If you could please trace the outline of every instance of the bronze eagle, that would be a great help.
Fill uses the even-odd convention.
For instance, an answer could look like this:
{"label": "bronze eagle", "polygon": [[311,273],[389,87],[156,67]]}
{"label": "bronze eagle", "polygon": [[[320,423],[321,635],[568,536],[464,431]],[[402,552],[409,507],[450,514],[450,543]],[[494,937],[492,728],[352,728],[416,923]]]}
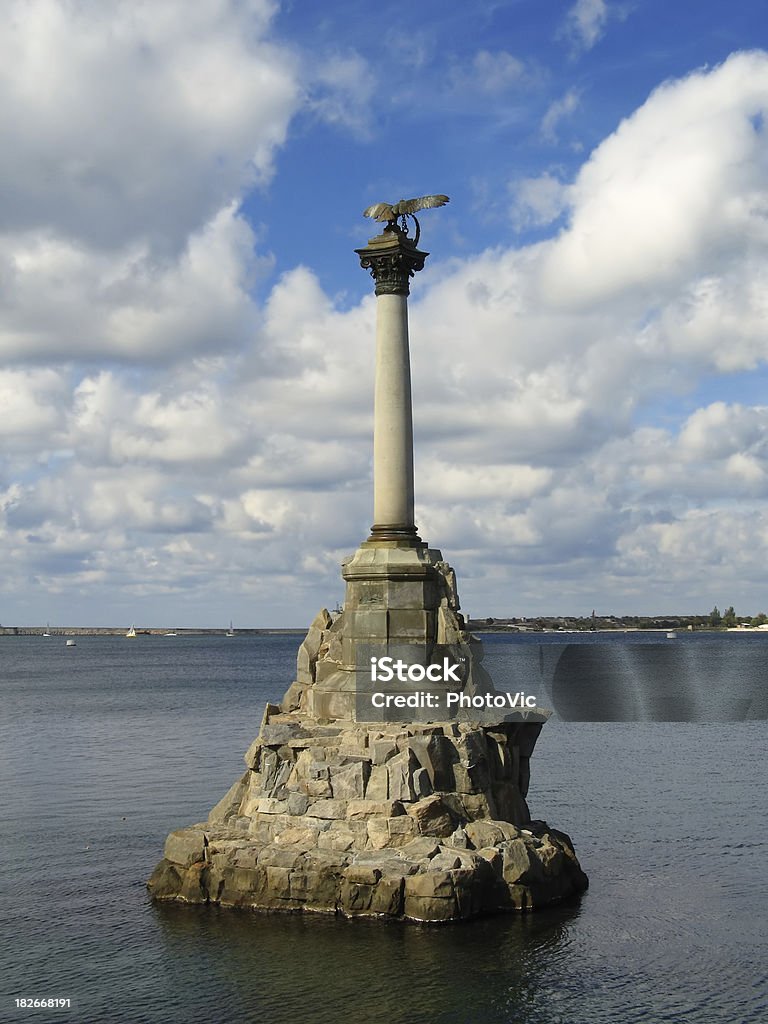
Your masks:
{"label": "bronze eagle", "polygon": [[[385,231],[397,231],[403,236],[408,236],[407,218],[411,216],[416,226],[416,235],[411,244],[418,245],[420,234],[420,224],[414,213],[424,209],[443,206],[450,201],[448,196],[440,194],[410,199],[400,199],[395,205],[382,202],[371,205],[363,211],[363,216],[371,218],[379,222],[386,222]],[[398,218],[401,222],[398,228]]]}
{"label": "bronze eagle", "polygon": [[390,204],[382,202],[371,205],[363,212],[363,216],[371,218],[377,221],[393,223],[400,217],[414,214],[423,209],[438,207],[446,205],[450,201],[447,195],[438,194],[425,196],[406,200],[402,199],[394,204]]}

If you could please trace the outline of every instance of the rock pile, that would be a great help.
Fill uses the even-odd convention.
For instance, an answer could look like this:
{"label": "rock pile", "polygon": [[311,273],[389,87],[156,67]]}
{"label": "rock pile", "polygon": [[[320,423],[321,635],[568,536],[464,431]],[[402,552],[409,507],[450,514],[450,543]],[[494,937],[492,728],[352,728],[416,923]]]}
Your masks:
{"label": "rock pile", "polygon": [[323,610],[312,625],[298,656],[298,677],[279,706],[268,704],[259,734],[245,756],[247,770],[211,812],[207,821],[169,834],[164,855],[148,883],[152,898],[274,911],[314,911],[435,922],[451,921],[502,910],[527,910],[550,904],[582,891],[588,885],[567,835],[531,818],[526,803],[530,757],[546,715],[536,712],[490,726],[468,721],[428,723],[360,723],[344,718],[321,718],[311,712],[314,685],[328,676],[322,661],[340,657],[344,625]]}

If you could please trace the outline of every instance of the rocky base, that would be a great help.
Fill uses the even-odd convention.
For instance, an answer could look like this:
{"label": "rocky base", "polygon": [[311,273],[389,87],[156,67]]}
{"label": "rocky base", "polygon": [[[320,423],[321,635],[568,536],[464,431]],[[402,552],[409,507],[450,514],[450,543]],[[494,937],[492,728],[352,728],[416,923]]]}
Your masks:
{"label": "rocky base", "polygon": [[529,759],[542,721],[506,721],[492,727],[470,723],[365,725],[326,723],[268,704],[260,733],[246,755],[247,770],[203,823],[169,834],[164,857],[148,882],[152,898],[272,911],[314,911],[430,922],[452,921],[504,910],[524,911],[551,904],[583,891],[588,885],[567,835],[531,820],[525,800]]}
{"label": "rocky base", "polygon": [[258,844],[240,829],[199,825],[172,833],[166,842],[166,855],[150,878],[149,887],[154,899],[216,904],[265,911],[338,913],[348,917],[375,917],[435,923],[460,920],[500,911],[527,911],[555,903],[584,890],[588,881],[580,868],[569,837],[537,821],[524,830],[499,820],[469,823],[445,839],[421,835],[396,848],[341,851],[322,846],[308,847],[299,842]]}

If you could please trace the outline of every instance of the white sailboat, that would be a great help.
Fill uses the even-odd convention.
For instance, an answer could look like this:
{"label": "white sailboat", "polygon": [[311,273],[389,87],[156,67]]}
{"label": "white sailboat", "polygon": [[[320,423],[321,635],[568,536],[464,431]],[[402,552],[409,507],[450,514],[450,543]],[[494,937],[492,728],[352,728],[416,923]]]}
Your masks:
{"label": "white sailboat", "polygon": [[236,635],[234,630],[232,621],[230,621],[230,625],[228,630],[225,635],[227,637],[235,637]]}
{"label": "white sailboat", "polygon": [[135,638],[136,636],[135,626],[132,624],[129,630],[128,630],[126,634],[126,638]]}

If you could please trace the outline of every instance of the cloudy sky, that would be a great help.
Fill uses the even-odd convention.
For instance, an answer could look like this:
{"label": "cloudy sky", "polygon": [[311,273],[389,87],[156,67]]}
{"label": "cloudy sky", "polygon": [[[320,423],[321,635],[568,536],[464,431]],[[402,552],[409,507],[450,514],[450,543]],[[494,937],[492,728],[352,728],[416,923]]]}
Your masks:
{"label": "cloudy sky", "polygon": [[415,412],[417,517],[420,533],[457,568],[464,607],[473,615],[702,612],[732,604],[742,612],[768,610],[768,128],[768,17],[763,0],[546,0],[361,4],[359,0],[6,0],[0,46],[0,623],[298,626],[344,597],[338,562],[367,535],[372,511],[371,450],[375,299],[352,250],[373,233],[359,212],[371,202],[439,191],[451,195],[449,207],[424,214],[422,244],[433,254],[413,285],[410,307]]}

